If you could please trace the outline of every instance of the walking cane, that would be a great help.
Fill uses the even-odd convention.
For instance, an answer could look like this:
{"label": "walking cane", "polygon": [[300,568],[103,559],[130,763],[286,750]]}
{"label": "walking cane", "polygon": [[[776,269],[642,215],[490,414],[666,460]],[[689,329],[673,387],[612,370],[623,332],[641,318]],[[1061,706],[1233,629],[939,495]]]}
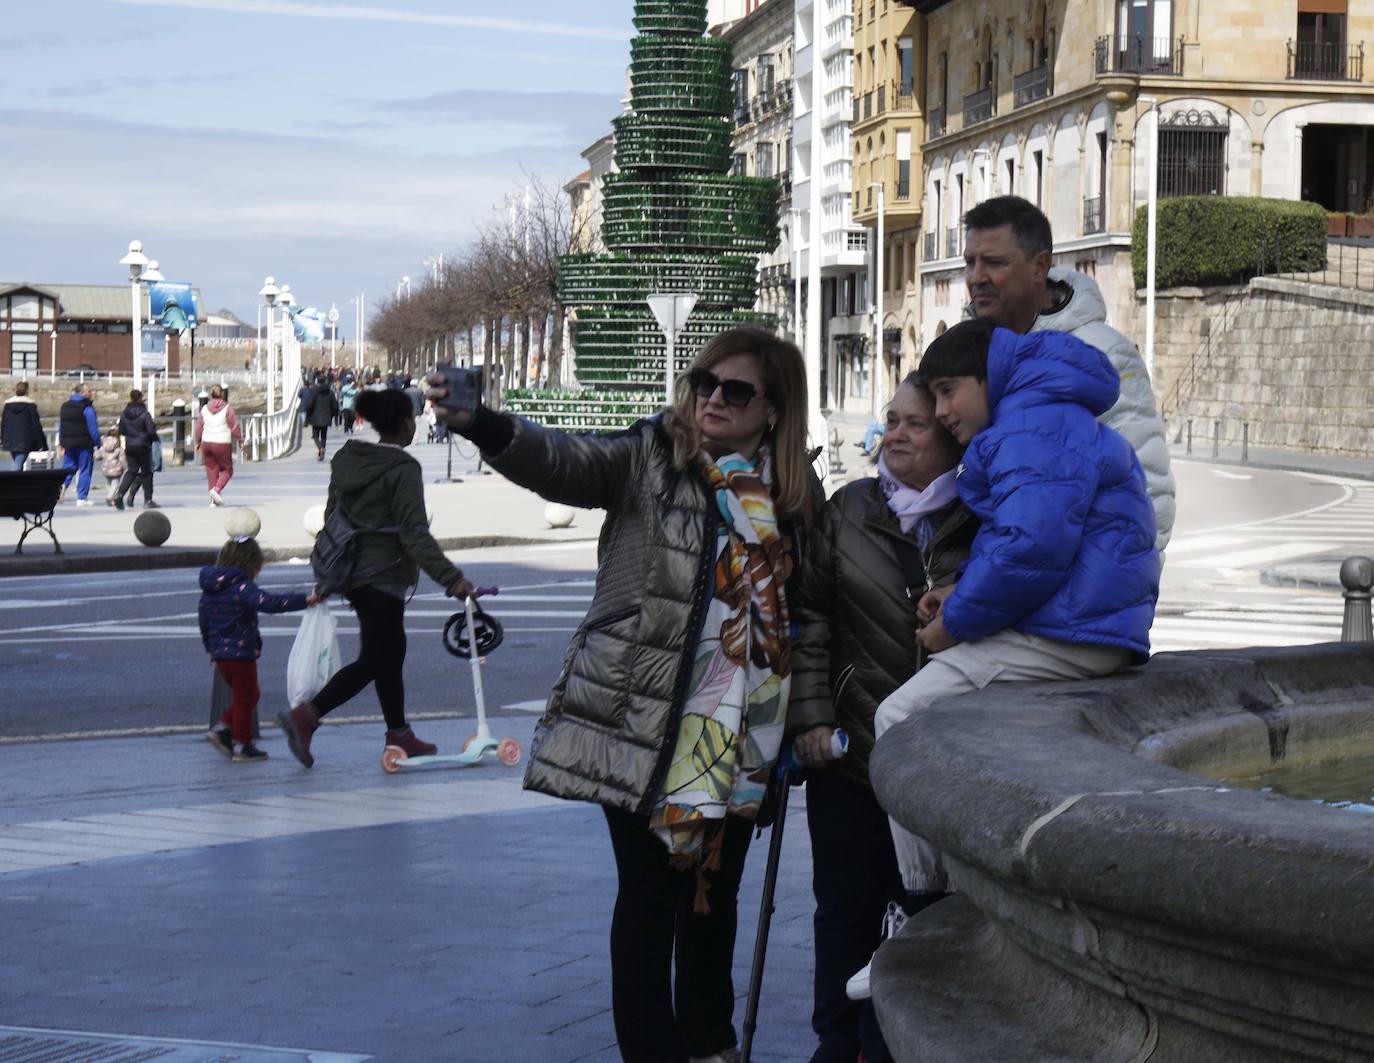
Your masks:
{"label": "walking cane", "polygon": [[[774,902],[790,788],[804,782],[804,774],[790,745],[780,755],[775,771],[780,787],[777,810],[771,832],[769,854],[765,872],[749,987],[747,996],[740,1056],[741,1063],[750,1063],[753,1041],[756,1030],[764,967]],[[837,758],[848,750],[848,737],[841,729],[835,729],[832,748]]]}

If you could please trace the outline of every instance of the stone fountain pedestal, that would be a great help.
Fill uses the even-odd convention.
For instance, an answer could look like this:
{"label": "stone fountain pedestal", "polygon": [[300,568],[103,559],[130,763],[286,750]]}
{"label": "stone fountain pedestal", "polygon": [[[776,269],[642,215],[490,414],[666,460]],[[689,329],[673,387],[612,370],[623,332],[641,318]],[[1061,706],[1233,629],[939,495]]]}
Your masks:
{"label": "stone fountain pedestal", "polygon": [[941,703],[890,731],[876,747],[871,770],[880,801],[904,824],[942,847],[957,895],[925,910],[877,954],[873,968],[874,1001],[889,1045],[900,1063],[1107,1063],[1277,1063],[1296,1060],[1367,1061],[1374,1059],[1374,823],[1368,815],[1226,785],[1215,780],[1374,754],[1374,646],[1337,644],[1291,649],[1166,654],[1117,678],[1085,683],[1003,684]]}

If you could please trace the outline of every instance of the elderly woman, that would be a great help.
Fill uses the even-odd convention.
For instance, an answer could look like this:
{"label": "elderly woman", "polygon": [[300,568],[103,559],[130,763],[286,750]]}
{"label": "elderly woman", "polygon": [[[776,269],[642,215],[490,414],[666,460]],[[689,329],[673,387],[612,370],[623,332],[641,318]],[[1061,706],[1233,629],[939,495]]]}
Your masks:
{"label": "elderly woman", "polygon": [[[852,482],[836,492],[821,511],[807,551],[795,607],[801,633],[796,645],[788,730],[808,771],[807,807],[814,866],[815,992],[813,1026],[820,1040],[813,1063],[852,1063],[861,1049],[867,1063],[891,1060],[870,1006],[846,996],[846,982],[867,963],[891,923],[940,895],[910,896],[905,894],[886,814],[875,799],[867,772],[877,706],[920,668],[918,600],[928,590],[952,585],[970,547],[977,523],[955,494],[955,471],[962,449],[935,419],[934,401],[915,372],[900,385],[887,412],[876,477]],[[834,759],[830,740],[838,727],[850,737],[847,755]]]}
{"label": "elderly woman", "polygon": [[[815,483],[805,452],[806,386],[803,359],[795,347],[763,330],[731,329],[709,343],[677,386],[672,408],[612,436],[572,436],[485,409],[445,415],[451,428],[477,442],[492,468],[553,502],[606,509],[593,602],[575,637],[534,739],[525,786],[604,807],[620,883],[611,928],[613,1012],[620,1050],[625,1061],[729,1059],[734,1052],[732,960],[736,935],[736,896],[754,821],[783,736],[791,672],[787,580],[792,563],[791,536],[813,503]],[[448,392],[436,385],[428,397],[440,401]]]}

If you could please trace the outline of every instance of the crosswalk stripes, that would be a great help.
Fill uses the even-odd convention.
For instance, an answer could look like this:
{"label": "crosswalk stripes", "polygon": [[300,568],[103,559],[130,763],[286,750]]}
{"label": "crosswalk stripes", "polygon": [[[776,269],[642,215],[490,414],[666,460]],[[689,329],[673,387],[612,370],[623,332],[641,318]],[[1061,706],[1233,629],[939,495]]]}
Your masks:
{"label": "crosswalk stripes", "polygon": [[1177,615],[1158,615],[1151,632],[1152,652],[1235,648],[1251,646],[1276,647],[1338,641],[1341,633],[1343,608],[1340,597],[1334,593],[1325,596],[1293,595],[1242,603],[1214,604],[1185,609]]}

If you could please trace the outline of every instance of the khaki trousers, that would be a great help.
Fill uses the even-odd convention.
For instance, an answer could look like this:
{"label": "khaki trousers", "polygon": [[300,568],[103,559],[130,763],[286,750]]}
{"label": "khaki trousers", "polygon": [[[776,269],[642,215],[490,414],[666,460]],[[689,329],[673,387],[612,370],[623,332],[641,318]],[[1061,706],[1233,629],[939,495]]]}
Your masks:
{"label": "khaki trousers", "polygon": [[[955,645],[933,656],[919,672],[880,703],[875,718],[875,735],[880,739],[893,725],[926,709],[937,700],[985,688],[989,683],[1088,679],[1112,674],[1130,663],[1131,651],[1120,647],[1056,640],[1007,629],[980,640]],[[910,892],[948,891],[948,881],[940,850],[891,819],[891,829],[905,888]]]}

